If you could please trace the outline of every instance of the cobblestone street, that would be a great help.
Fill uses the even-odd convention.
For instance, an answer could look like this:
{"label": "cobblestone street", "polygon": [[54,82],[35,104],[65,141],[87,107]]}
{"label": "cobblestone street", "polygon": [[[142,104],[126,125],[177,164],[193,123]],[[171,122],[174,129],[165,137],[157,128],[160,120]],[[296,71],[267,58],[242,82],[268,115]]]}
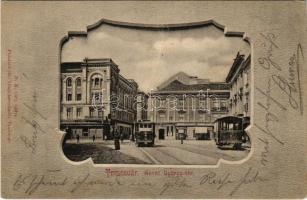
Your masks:
{"label": "cobblestone street", "polygon": [[233,150],[229,149],[220,150],[211,139],[210,141],[204,140],[184,140],[182,145],[179,140],[164,140],[156,141],[155,147],[136,147],[134,143],[129,141],[124,141],[121,145],[120,150],[114,150],[114,141],[95,141],[95,143],[89,140],[84,140],[77,144],[73,141],[68,141],[66,145],[63,146],[64,153],[71,161],[81,161],[91,157],[96,164],[148,164],[171,165],[206,165],[204,164],[212,165],[216,164],[220,158],[231,161],[244,159],[248,154],[250,149]]}

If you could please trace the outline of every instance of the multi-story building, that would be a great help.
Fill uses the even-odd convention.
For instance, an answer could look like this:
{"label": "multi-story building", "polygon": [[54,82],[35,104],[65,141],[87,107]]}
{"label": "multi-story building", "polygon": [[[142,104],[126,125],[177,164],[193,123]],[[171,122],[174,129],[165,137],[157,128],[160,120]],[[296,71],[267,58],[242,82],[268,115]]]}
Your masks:
{"label": "multi-story building", "polygon": [[61,129],[68,131],[68,136],[73,137],[77,135],[81,137],[92,137],[93,135],[107,139],[112,139],[116,129],[126,137],[132,134],[134,121],[136,120],[136,109],[134,99],[137,94],[138,88],[138,84],[133,80],[125,78],[119,74],[120,71],[117,65],[110,59],[89,59],[85,58],[83,62],[66,62],[61,64],[61,83],[62,87],[61,94]]}
{"label": "multi-story building", "polygon": [[228,74],[226,78],[226,84],[227,82],[230,86],[230,90],[229,109],[229,115],[231,115],[241,117],[250,117],[250,88],[251,72],[251,68],[250,55],[246,58],[243,54],[238,53]]}
{"label": "multi-story building", "polygon": [[198,79],[200,78],[190,76],[183,72],[179,72],[163,83],[156,90],[150,91],[148,102],[148,118],[156,124],[155,132],[159,139],[174,138],[179,131],[183,131],[187,136],[188,139],[194,139],[197,132],[205,132],[212,133],[213,123],[217,118],[225,116],[228,112],[229,85],[225,83],[215,82],[211,82],[207,79]]}

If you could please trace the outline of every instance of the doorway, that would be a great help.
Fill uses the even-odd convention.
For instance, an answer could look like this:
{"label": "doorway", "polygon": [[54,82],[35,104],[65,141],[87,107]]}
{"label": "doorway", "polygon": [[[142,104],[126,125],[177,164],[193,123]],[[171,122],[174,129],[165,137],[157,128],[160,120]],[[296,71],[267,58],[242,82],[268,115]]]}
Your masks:
{"label": "doorway", "polygon": [[159,129],[159,140],[164,140],[165,138],[165,130],[163,129]]}

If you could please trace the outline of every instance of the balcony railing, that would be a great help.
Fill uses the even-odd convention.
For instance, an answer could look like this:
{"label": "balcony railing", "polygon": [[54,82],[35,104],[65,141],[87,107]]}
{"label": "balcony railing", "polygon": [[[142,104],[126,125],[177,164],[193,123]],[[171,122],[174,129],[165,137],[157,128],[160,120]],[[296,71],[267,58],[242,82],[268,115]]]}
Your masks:
{"label": "balcony railing", "polygon": [[99,117],[85,117],[83,118],[75,118],[61,119],[61,123],[73,123],[88,122],[103,122],[103,118],[101,117],[97,118]]}
{"label": "balcony railing", "polygon": [[84,116],[85,120],[96,120],[94,121],[99,120],[103,120],[103,116],[85,116],[85,118]]}
{"label": "balcony railing", "polygon": [[218,107],[214,107],[210,109],[212,110],[210,111],[219,112],[227,112],[228,110],[228,108],[227,107],[223,107],[217,108]]}

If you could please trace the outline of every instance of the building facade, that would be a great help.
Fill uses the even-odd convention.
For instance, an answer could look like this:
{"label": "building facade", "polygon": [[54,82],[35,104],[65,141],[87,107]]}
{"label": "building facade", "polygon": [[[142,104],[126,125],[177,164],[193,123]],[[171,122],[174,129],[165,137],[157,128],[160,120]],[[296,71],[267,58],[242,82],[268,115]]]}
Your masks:
{"label": "building facade", "polygon": [[250,117],[250,104],[251,106],[250,99],[250,94],[251,70],[251,66],[250,55],[246,58],[243,54],[238,53],[230,70],[226,78],[226,82],[230,85],[229,111],[229,115],[240,117]]}
{"label": "building facade", "polygon": [[229,85],[225,83],[217,83],[211,82],[207,79],[201,79],[187,75],[186,73],[180,72],[163,83],[155,90],[150,92],[148,102],[148,119],[156,124],[155,132],[158,139],[168,139],[177,138],[178,133],[182,132],[186,133],[187,139],[195,139],[198,132],[205,132],[212,136],[213,124],[216,119],[227,115],[228,111]]}
{"label": "building facade", "polygon": [[126,137],[133,133],[133,125],[137,115],[134,100],[138,90],[138,85],[134,80],[125,78],[119,74],[120,71],[117,65],[110,59],[89,59],[85,58],[82,62],[67,62],[61,64],[61,112],[60,116],[61,122],[61,129],[67,131],[69,137],[75,137],[78,135],[85,138],[94,136],[106,139],[112,139],[116,129]]}

